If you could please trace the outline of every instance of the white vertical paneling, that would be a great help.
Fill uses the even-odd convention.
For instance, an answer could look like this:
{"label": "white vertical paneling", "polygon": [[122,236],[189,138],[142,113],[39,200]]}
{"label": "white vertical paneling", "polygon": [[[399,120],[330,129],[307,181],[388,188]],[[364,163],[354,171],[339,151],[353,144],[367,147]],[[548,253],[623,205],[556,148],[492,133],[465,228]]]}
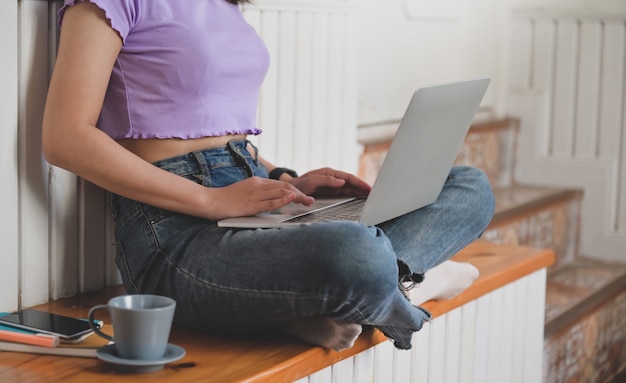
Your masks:
{"label": "white vertical paneling", "polygon": [[532,304],[528,304],[528,300],[533,298],[527,296],[527,283],[512,283],[513,293],[512,299],[514,303],[512,312],[514,320],[511,324],[511,328],[514,329],[513,334],[511,347],[513,352],[510,367],[511,371],[509,377],[511,383],[525,383],[524,376],[524,370],[525,348],[523,345],[526,338],[525,329],[526,331],[526,318],[527,310],[536,308]]}
{"label": "white vertical paneling", "polygon": [[[341,154],[345,153],[344,142],[356,143],[356,137],[352,137],[347,140],[342,136],[342,131],[355,132],[350,127],[356,124],[344,125],[342,113],[345,109],[355,117],[356,113],[353,109],[351,112],[348,103],[353,103],[353,99],[347,98],[344,89],[351,84],[343,85],[346,65],[330,65],[327,69],[327,84],[341,84],[340,88],[335,85],[336,89],[330,88],[325,96],[327,105],[326,118],[324,125],[326,132],[326,139],[323,144],[324,150],[324,163],[319,163],[320,166],[346,167]],[[330,14],[328,22],[328,63],[344,63],[346,48],[350,43],[345,33],[349,30],[345,24],[346,16],[339,14]],[[354,153],[353,149],[347,152]],[[352,84],[357,83],[353,80]],[[354,169],[345,169],[351,171]]]}
{"label": "white vertical paneling", "polygon": [[571,158],[573,154],[574,138],[574,127],[576,87],[576,82],[578,50],[578,23],[574,20],[562,20],[558,22],[557,33],[556,58],[554,73],[554,98],[561,101],[553,104],[553,113],[552,128],[553,132],[551,140],[551,155],[558,158]]}
{"label": "white vertical paneling", "polygon": [[[501,288],[502,292],[502,298],[500,310],[502,311],[502,320],[500,334],[500,349],[502,353],[499,363],[500,372],[498,379],[502,382],[509,382],[512,380],[511,373],[511,367],[513,364],[513,359],[514,349],[518,347],[513,342],[513,337],[517,330],[515,323],[515,312],[514,308],[517,303],[514,299],[515,297],[515,284],[526,283],[523,281],[517,281]],[[545,308],[538,309],[543,312]]]}
{"label": "white vertical paneling", "polygon": [[357,89],[357,43],[358,39],[357,32],[357,21],[355,16],[347,14],[343,21],[344,33],[336,38],[343,39],[343,55],[341,60],[344,64],[342,71],[342,75],[341,90],[343,94],[341,106],[342,115],[337,128],[339,132],[338,136],[341,137],[341,164],[330,163],[331,166],[340,167],[349,172],[356,173],[358,169],[359,150],[360,146],[357,142],[357,102],[358,98]]}
{"label": "white vertical paneling", "polygon": [[43,1],[24,0],[19,3],[20,8],[19,27],[20,45],[19,58],[20,66],[19,107],[19,134],[20,204],[20,265],[21,306],[30,306],[47,301],[49,296],[48,201],[48,166],[44,160],[41,149],[41,123],[48,82],[48,3]]}
{"label": "white vertical paneling", "polygon": [[393,370],[394,346],[389,340],[374,347],[374,382],[393,382],[393,376],[394,372]]}
{"label": "white vertical paneling", "polygon": [[[60,168],[51,166],[48,179],[49,187],[50,256],[50,299],[56,299],[74,294],[79,290],[78,250],[79,236],[78,230],[79,226],[78,219],[78,181],[75,175]],[[51,76],[56,58],[58,31],[57,13],[62,1],[54,1],[49,3],[48,13],[49,33],[48,37],[49,47],[48,57],[49,61],[49,72]]]}
{"label": "white vertical paneling", "polygon": [[[533,64],[527,71],[533,74],[529,89],[521,89],[518,76],[512,71],[508,81],[511,92],[507,103],[510,114],[520,118],[521,123],[518,160],[515,171],[519,182],[551,186],[581,188],[585,195],[582,207],[580,252],[606,261],[622,261],[626,242],[626,114],[626,78],[626,9],[622,8],[609,12],[574,6],[565,9],[537,8],[523,8],[513,11],[516,25],[512,26],[511,55],[512,69],[529,61]],[[534,27],[533,50],[514,47],[522,41],[521,32]]]}
{"label": "white vertical paneling", "polygon": [[428,382],[443,382],[444,376],[444,372],[446,365],[446,323],[447,315],[435,319],[431,322],[430,331],[430,336],[428,346],[429,355]]}
{"label": "white vertical paneling", "polygon": [[527,324],[526,337],[524,341],[525,351],[525,361],[524,368],[525,382],[540,382],[542,378],[543,354],[540,350],[543,350],[544,336],[546,293],[546,268],[535,272],[525,279],[527,288],[527,298],[526,310]]}
{"label": "white vertical paneling", "polygon": [[444,367],[443,372],[444,376],[442,381],[448,383],[454,383],[459,382],[462,375],[460,373],[462,329],[462,317],[463,313],[461,308],[457,308],[445,314],[446,322],[446,332],[443,341],[445,350],[444,357]]}
{"label": "white vertical paneling", "polygon": [[615,212],[615,217],[610,217],[609,227],[615,233],[626,233],[626,186],[626,127],[625,101],[626,91],[625,85],[626,61],[626,24],[622,22],[606,22],[604,26],[604,34],[602,56],[602,71],[600,100],[599,131],[599,141],[598,154],[600,158],[617,158],[617,176],[616,189],[612,191],[611,212]]}
{"label": "white vertical paneling", "polygon": [[79,264],[78,259],[79,229],[79,212],[77,204],[78,198],[78,185],[77,176],[58,167],[51,167],[49,172],[50,236],[50,298],[56,299],[77,293],[79,288]]}
{"label": "white vertical paneling", "polygon": [[488,356],[490,355],[489,350],[489,346],[491,343],[491,338],[490,329],[491,325],[490,320],[491,314],[490,299],[489,295],[486,295],[476,300],[476,313],[475,326],[476,341],[474,345],[474,361],[472,381],[476,383],[487,382],[487,370],[489,366]]}
{"label": "white vertical paneling", "polygon": [[519,347],[514,342],[514,336],[517,332],[515,312],[515,307],[517,304],[515,293],[515,283],[511,283],[501,288],[502,292],[502,299],[498,308],[503,313],[500,334],[500,342],[501,354],[498,366],[500,374],[497,379],[502,382],[507,382],[511,383],[515,380],[512,374],[512,369],[515,351]]}
{"label": "white vertical paneling", "polygon": [[311,102],[313,74],[314,70],[312,52],[310,45],[314,37],[313,23],[314,15],[305,13],[298,13],[295,33],[296,37],[296,49],[294,53],[296,58],[295,98],[294,103],[294,140],[293,144],[295,156],[292,160],[295,168],[302,172],[309,169],[309,160],[312,156],[312,149],[309,144],[309,139],[312,126],[311,122],[312,118]]}
{"label": "white vertical paneling", "polygon": [[511,31],[510,58],[510,86],[516,89],[525,89],[530,86],[531,76],[531,57],[533,30],[533,25],[525,20],[520,20],[514,19],[511,26],[512,32]]}
{"label": "white vertical paneling", "polygon": [[600,80],[602,49],[602,26],[599,20],[581,21],[580,28],[580,45],[577,87],[577,96],[575,108],[575,158],[591,159],[595,158],[597,153]]}
{"label": "white vertical paneling", "polygon": [[359,153],[356,132],[356,39],[356,25],[353,6],[347,2],[286,2],[265,0],[245,9],[245,17],[257,30],[267,45],[272,57],[272,63],[261,93],[259,111],[259,125],[264,131],[262,135],[253,139],[259,146],[263,155],[275,164],[292,167],[303,172],[326,165],[356,173]]}
{"label": "white vertical paneling", "polygon": [[18,282],[19,268],[18,264],[19,244],[19,217],[18,213],[19,201],[18,187],[19,183],[18,172],[18,46],[18,3],[14,1],[1,1],[0,6],[0,47],[2,47],[3,57],[0,63],[0,125],[0,193],[0,212],[0,243],[2,243],[2,267],[0,267],[0,279],[4,285],[0,294],[0,311],[14,311],[18,306],[18,297],[19,291]]}
{"label": "white vertical paneling", "polygon": [[326,163],[326,146],[328,142],[332,138],[329,133],[332,122],[329,121],[328,108],[328,98],[330,93],[338,91],[329,84],[328,78],[329,66],[337,65],[339,63],[330,63],[328,55],[329,51],[329,18],[327,13],[317,13],[313,19],[313,33],[311,42],[309,44],[311,48],[311,73],[312,77],[311,92],[309,96],[311,107],[310,122],[307,141],[309,148],[309,153],[308,165],[309,169],[323,167]]}
{"label": "white vertical paneling", "polygon": [[375,351],[373,347],[369,349],[364,351],[354,357],[354,382],[374,382],[375,366],[374,360],[375,356]]}
{"label": "white vertical paneling", "polygon": [[[393,375],[393,383],[411,383],[412,358],[412,353],[407,350],[400,350],[396,349],[394,352]],[[420,347],[424,347],[423,345]]]}
{"label": "white vertical paneling", "polygon": [[[555,64],[554,52],[556,29],[556,24],[554,20],[550,19],[539,19],[533,22],[534,28],[534,33],[532,59],[532,85],[535,89],[539,89],[551,92],[554,86],[553,79]],[[551,135],[550,124],[543,124],[544,129],[537,129],[537,145],[536,150],[543,156],[547,156],[550,152]],[[552,111],[552,104],[549,104],[547,109]],[[546,118],[552,118],[549,114]],[[551,102],[551,97],[547,102]]]}
{"label": "white vertical paneling", "polygon": [[329,366],[313,374],[308,377],[308,383],[327,383],[332,381],[333,377],[333,366]]}
{"label": "white vertical paneling", "polygon": [[332,376],[331,383],[355,382],[354,377],[354,358],[349,358],[332,365]]}
{"label": "white vertical paneling", "polygon": [[551,90],[553,86],[554,60],[554,50],[555,42],[556,24],[554,20],[549,18],[542,18],[534,21],[533,23],[527,22],[527,24],[534,25],[534,29],[532,55],[532,77],[531,81],[534,88],[546,90]]}
{"label": "white vertical paneling", "polygon": [[504,321],[506,314],[503,309],[503,287],[500,287],[488,295],[489,299],[490,314],[489,323],[490,325],[487,349],[488,347],[486,382],[502,382],[503,370],[505,367],[502,362],[507,352],[503,343],[503,329],[509,325]]}
{"label": "white vertical paneling", "polygon": [[277,149],[275,153],[275,160],[277,165],[291,166],[292,160],[295,156],[294,147],[294,131],[296,127],[294,123],[295,103],[295,91],[298,86],[296,79],[296,71],[295,60],[296,42],[295,33],[291,33],[296,30],[297,16],[295,12],[282,12],[280,19],[280,29],[286,33],[281,33],[280,44],[274,60],[280,74],[278,88],[279,95],[278,102],[278,117],[276,129],[277,139]]}
{"label": "white vertical paneling", "polygon": [[413,335],[411,355],[412,354],[411,378],[411,383],[427,382],[430,371],[431,362],[433,358],[429,349],[431,327],[432,327],[432,321],[424,324],[421,330]]}
{"label": "white vertical paneling", "polygon": [[602,68],[600,103],[599,128],[600,135],[599,142],[599,158],[614,158],[620,154],[620,128],[623,122],[624,98],[624,84],[625,62],[626,30],[624,22],[605,22],[604,29],[603,47],[601,56]]}
{"label": "white vertical paneling", "polygon": [[473,382],[475,359],[474,345],[477,343],[476,332],[476,315],[477,305],[475,300],[467,303],[460,308],[462,313],[461,324],[461,330],[460,341],[461,345],[459,367],[459,376],[463,379],[460,381],[469,383]]}

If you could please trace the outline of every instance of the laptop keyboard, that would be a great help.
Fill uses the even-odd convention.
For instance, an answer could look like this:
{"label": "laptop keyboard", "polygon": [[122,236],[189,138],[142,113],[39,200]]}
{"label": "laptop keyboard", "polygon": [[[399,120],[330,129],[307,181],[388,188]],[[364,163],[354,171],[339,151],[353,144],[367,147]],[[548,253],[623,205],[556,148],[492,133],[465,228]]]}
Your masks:
{"label": "laptop keyboard", "polygon": [[288,219],[282,222],[297,223],[312,223],[330,221],[358,221],[360,217],[366,198],[358,198],[320,210],[307,213],[306,214]]}

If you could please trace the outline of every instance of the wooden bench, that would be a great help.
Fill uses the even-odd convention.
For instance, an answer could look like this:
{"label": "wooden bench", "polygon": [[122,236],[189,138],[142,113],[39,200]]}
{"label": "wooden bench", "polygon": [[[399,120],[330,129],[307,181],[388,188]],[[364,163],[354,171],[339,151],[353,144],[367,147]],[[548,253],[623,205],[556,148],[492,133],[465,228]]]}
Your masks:
{"label": "wooden bench", "polygon": [[[130,374],[119,370],[115,366],[93,358],[78,358],[7,352],[0,352],[0,382],[7,382],[144,382],[290,382],[298,380],[307,381],[306,377],[354,357],[382,343],[390,344],[378,330],[366,330],[351,349],[339,352],[312,346],[288,337],[257,339],[238,339],[197,332],[178,326],[174,326],[169,341],[186,349],[186,357],[156,372],[144,374]],[[455,256],[454,260],[473,263],[480,271],[480,277],[472,286],[454,299],[428,302],[423,306],[434,314],[433,323],[453,310],[499,289],[508,284],[542,270],[554,263],[553,251],[520,247],[496,245],[484,242],[475,242]],[[93,293],[88,293],[38,306],[39,309],[77,317],[86,317],[88,310],[94,305],[104,303],[111,297],[125,293],[121,287],[117,286]]]}

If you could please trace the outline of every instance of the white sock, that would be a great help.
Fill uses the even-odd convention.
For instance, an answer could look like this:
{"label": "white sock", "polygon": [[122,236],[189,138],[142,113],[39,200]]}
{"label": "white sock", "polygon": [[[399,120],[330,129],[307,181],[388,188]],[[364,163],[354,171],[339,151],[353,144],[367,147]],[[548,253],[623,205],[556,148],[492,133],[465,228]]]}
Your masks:
{"label": "white sock", "polygon": [[472,284],[476,280],[479,275],[479,270],[474,266],[469,263],[461,263],[448,260],[427,271],[423,282],[409,291],[410,302],[414,305],[420,305],[429,300],[450,299],[459,294]]}
{"label": "white sock", "polygon": [[352,347],[362,331],[362,326],[356,323],[335,321],[324,317],[316,317],[312,318],[304,319],[294,323],[287,328],[286,332],[299,338],[309,343],[338,351]]}

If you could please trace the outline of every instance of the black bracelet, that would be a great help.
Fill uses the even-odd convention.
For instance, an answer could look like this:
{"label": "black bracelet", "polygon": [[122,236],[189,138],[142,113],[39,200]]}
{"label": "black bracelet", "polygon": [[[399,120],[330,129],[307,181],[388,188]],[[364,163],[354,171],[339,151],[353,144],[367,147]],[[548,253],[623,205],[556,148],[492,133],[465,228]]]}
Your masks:
{"label": "black bracelet", "polygon": [[275,168],[269,172],[269,177],[270,179],[279,180],[280,176],[285,173],[289,175],[294,178],[298,177],[297,173],[293,170],[288,168],[280,167],[276,167],[278,168]]}

